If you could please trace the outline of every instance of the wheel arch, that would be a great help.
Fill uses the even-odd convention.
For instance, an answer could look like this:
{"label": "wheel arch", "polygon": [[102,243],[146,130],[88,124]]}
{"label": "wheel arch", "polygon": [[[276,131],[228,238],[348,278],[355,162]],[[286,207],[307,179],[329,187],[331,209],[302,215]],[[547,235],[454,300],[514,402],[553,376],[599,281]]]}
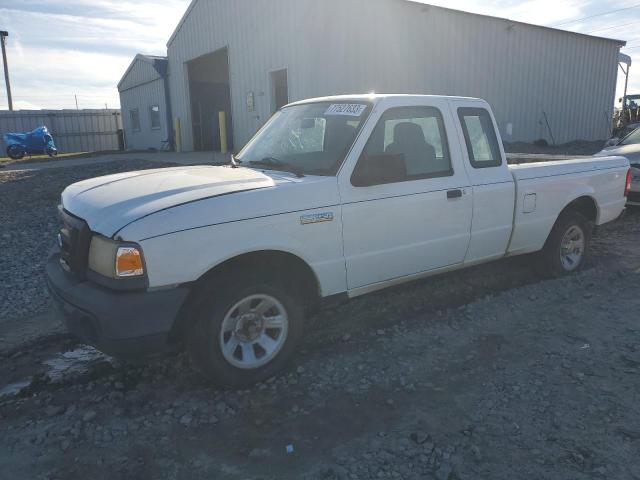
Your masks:
{"label": "wheel arch", "polygon": [[576,211],[584,216],[591,222],[595,223],[596,225],[599,217],[599,210],[597,202],[593,196],[587,194],[577,197],[565,206],[558,216],[559,217],[563,214],[569,211]]}
{"label": "wheel arch", "polygon": [[545,243],[545,247],[549,239],[554,228],[562,217],[565,214],[572,211],[580,213],[590,222],[595,225],[597,223],[599,216],[599,210],[595,198],[590,195],[586,194],[577,197],[571,201],[561,210],[548,234]]}
{"label": "wheel arch", "polygon": [[242,275],[242,271],[252,275],[265,275],[265,277],[277,280],[281,280],[290,288],[302,296],[305,307],[309,311],[314,311],[318,308],[322,296],[319,278],[311,266],[299,256],[283,250],[259,250],[239,254],[223,261],[212,267],[202,275],[192,285],[188,296],[180,312],[170,335],[170,340],[174,343],[182,340],[184,332],[193,313],[193,309],[197,307],[197,300],[209,284],[217,282],[224,282],[223,278],[233,276]]}

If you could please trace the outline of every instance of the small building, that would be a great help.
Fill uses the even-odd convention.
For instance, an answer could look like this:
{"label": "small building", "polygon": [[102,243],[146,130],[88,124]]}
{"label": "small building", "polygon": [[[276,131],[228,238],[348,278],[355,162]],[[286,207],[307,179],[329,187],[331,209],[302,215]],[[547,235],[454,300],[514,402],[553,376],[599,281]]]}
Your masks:
{"label": "small building", "polygon": [[163,149],[170,136],[171,122],[171,114],[168,101],[167,58],[139,54],[134,59],[118,84],[121,106],[126,149],[130,150]]}
{"label": "small building", "polygon": [[[494,17],[469,13],[407,0],[193,0],[167,44],[170,102],[177,137],[184,150],[217,150],[220,145],[219,112],[225,112],[229,144],[238,151],[282,104],[317,96],[374,92],[381,93],[434,94],[478,97],[486,99],[492,106],[505,142],[533,142],[539,139],[558,144],[578,140],[605,140],[611,131],[618,65],[618,55],[624,41],[586,35]],[[139,108],[140,120],[150,103],[136,104],[123,94],[123,118],[130,123],[129,108]],[[133,81],[132,92],[147,86]]]}

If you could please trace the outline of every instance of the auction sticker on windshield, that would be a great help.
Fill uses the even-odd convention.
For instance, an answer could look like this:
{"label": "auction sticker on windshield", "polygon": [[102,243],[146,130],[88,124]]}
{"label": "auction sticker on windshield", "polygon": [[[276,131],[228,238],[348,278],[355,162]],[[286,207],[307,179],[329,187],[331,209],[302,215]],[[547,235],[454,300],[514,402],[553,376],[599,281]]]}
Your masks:
{"label": "auction sticker on windshield", "polygon": [[325,114],[326,115],[342,115],[360,117],[366,108],[366,105],[362,104],[331,104]]}

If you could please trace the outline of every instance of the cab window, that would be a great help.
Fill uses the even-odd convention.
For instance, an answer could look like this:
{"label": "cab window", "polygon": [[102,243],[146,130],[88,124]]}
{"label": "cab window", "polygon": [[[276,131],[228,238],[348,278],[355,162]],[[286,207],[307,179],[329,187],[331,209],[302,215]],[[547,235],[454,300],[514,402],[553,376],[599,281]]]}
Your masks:
{"label": "cab window", "polygon": [[370,181],[360,185],[352,178],[352,183],[357,186],[369,186],[379,184],[400,182],[447,176],[452,176],[453,172],[442,115],[439,110],[433,107],[399,107],[387,110],[382,116],[371,135],[355,169],[354,175],[358,180],[369,175]]}
{"label": "cab window", "polygon": [[496,167],[502,165],[502,159],[498,142],[491,116],[487,110],[480,108],[461,108],[457,111],[462,126],[470,162],[474,168],[481,168]]}

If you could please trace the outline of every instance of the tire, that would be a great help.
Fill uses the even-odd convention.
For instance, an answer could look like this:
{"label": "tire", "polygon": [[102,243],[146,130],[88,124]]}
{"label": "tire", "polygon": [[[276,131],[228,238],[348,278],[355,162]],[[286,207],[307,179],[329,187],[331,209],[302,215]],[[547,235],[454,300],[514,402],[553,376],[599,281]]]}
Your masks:
{"label": "tire", "polygon": [[53,157],[57,156],[58,153],[56,149],[50,148],[48,148],[46,152],[48,156],[53,158]]}
{"label": "tire", "polygon": [[577,211],[568,211],[561,214],[553,228],[542,251],[536,261],[537,270],[544,276],[554,278],[574,273],[582,268],[588,255],[593,227],[592,223]]}
{"label": "tire", "polygon": [[7,147],[6,152],[9,157],[14,160],[18,160],[23,159],[26,153],[22,148],[17,145],[11,145]]}
{"label": "tire", "polygon": [[[196,298],[192,317],[185,336],[187,350],[195,369],[212,382],[233,387],[244,387],[270,378],[282,369],[295,351],[302,337],[304,320],[304,308],[300,301],[290,294],[287,288],[265,278],[255,278],[240,276],[226,283],[209,281]],[[265,329],[267,322],[275,324],[276,314],[282,316],[286,317],[280,329]],[[270,303],[274,304],[272,308],[264,309]],[[262,314],[257,313],[260,309],[265,310]]]}

